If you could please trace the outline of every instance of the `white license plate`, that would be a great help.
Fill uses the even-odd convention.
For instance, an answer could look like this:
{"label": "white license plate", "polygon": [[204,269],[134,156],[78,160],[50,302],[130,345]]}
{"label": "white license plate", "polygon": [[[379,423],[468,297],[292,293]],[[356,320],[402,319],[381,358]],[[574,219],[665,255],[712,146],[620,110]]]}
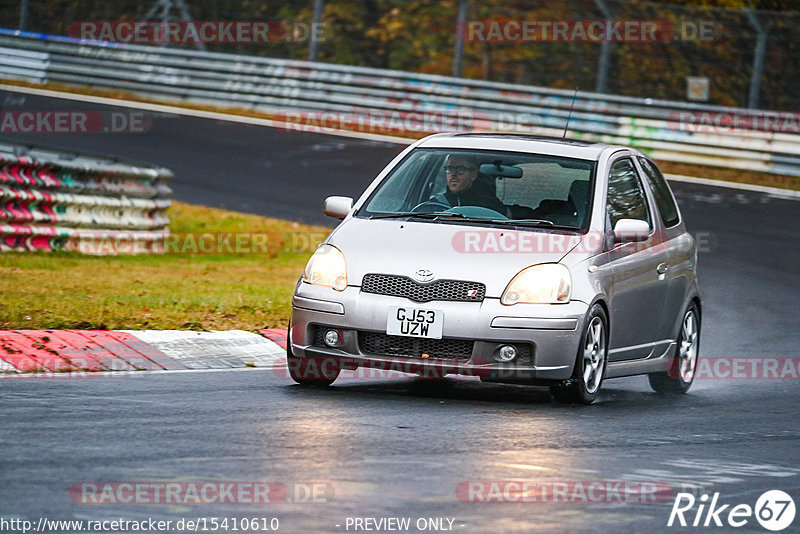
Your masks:
{"label": "white license plate", "polygon": [[441,310],[420,309],[409,307],[390,307],[388,312],[386,333],[392,335],[438,339],[442,339],[442,333],[444,314]]}

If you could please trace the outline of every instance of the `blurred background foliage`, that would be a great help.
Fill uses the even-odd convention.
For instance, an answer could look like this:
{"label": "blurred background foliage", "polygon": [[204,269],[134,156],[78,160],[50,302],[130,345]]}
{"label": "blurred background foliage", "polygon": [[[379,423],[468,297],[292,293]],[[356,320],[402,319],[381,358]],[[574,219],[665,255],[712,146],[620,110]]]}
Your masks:
{"label": "blurred background foliage", "polygon": [[[662,42],[611,42],[605,93],[685,101],[689,75],[709,78],[709,103],[746,107],[758,34],[747,11],[751,9],[766,32],[765,58],[758,108],[792,110],[800,105],[800,0],[690,0],[650,1],[602,0],[614,20],[667,20],[676,31],[673,38]],[[318,61],[446,75],[452,74],[460,0],[322,0],[322,36],[317,57]],[[465,42],[461,75],[468,78],[569,89],[596,90],[602,44],[593,42]],[[285,58],[308,59],[310,43],[307,35],[313,19],[314,0],[183,0],[193,20],[259,20],[282,21],[292,37],[273,43],[206,44],[208,50]],[[159,0],[0,0],[0,27],[19,28],[21,4],[27,3],[26,30],[67,36],[70,24],[79,21],[143,20]],[[466,0],[466,20],[608,20],[595,0]],[[700,28],[710,29],[711,38],[703,39],[694,34]],[[176,8],[170,14],[177,20],[180,11]]]}

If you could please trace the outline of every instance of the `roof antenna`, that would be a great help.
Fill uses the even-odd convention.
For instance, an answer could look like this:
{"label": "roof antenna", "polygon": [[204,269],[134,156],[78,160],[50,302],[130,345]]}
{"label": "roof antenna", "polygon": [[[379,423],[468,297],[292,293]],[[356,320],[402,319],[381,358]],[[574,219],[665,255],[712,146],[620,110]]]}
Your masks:
{"label": "roof antenna", "polygon": [[571,104],[568,116],[562,137],[562,139],[565,139],[567,133],[569,122],[571,118],[572,113],[574,106],[574,104],[578,89],[578,85],[576,85],[573,96],[571,102]]}

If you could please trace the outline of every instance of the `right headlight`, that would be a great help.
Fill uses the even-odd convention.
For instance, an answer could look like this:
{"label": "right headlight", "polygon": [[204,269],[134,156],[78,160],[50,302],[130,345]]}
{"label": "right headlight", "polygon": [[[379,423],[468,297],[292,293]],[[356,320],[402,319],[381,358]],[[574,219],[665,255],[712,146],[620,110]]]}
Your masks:
{"label": "right headlight", "polygon": [[513,305],[519,303],[545,303],[552,304],[569,302],[571,297],[571,274],[567,266],[557,263],[535,265],[525,268],[514,277],[503,292],[501,299],[502,305]]}
{"label": "right headlight", "polygon": [[327,244],[322,244],[317,249],[309,260],[303,274],[303,281],[315,285],[330,287],[338,291],[343,291],[347,286],[347,280],[345,259],[343,253],[335,247]]}

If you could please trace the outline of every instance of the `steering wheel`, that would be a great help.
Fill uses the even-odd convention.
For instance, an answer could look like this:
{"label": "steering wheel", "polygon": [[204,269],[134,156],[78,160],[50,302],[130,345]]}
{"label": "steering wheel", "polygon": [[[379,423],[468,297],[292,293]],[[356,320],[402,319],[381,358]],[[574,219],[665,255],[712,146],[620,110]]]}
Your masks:
{"label": "steering wheel", "polygon": [[432,213],[437,211],[448,210],[452,207],[448,204],[437,200],[432,199],[423,202],[414,207],[411,211],[415,213]]}

